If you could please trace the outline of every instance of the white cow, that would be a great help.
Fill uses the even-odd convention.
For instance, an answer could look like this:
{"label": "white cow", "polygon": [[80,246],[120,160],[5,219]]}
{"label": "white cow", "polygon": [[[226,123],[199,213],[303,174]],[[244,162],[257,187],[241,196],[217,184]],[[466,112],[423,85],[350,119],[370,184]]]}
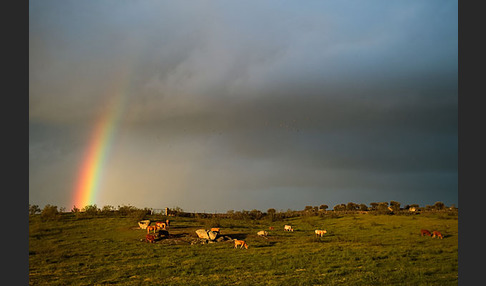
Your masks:
{"label": "white cow", "polygon": [[268,232],[263,230],[261,231],[260,231],[256,234],[259,236],[264,236],[264,237],[268,235]]}
{"label": "white cow", "polygon": [[293,230],[291,226],[289,225],[285,225],[284,228],[285,231],[292,231],[293,233]]}
{"label": "white cow", "polygon": [[316,236],[320,236],[320,237],[324,236],[325,232],[326,233],[328,232],[325,230],[315,230],[315,232]]}

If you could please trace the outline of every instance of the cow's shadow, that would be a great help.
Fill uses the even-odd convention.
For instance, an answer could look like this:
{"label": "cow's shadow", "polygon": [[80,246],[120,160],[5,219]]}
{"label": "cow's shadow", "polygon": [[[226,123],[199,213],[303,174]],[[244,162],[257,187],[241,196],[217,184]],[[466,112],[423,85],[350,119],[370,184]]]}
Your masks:
{"label": "cow's shadow", "polygon": [[175,234],[171,233],[168,236],[168,238],[179,238],[184,237],[188,235],[188,233],[179,233]]}
{"label": "cow's shadow", "polygon": [[169,225],[169,231],[170,229],[170,228],[179,229],[183,229],[190,228],[190,226],[175,226]]}
{"label": "cow's shadow", "polygon": [[273,247],[277,242],[275,241],[270,241],[265,244],[257,245],[255,245],[251,247],[258,248]]}
{"label": "cow's shadow", "polygon": [[243,233],[232,233],[228,234],[224,234],[221,236],[228,236],[232,238],[233,239],[243,240],[247,238],[248,235]]}

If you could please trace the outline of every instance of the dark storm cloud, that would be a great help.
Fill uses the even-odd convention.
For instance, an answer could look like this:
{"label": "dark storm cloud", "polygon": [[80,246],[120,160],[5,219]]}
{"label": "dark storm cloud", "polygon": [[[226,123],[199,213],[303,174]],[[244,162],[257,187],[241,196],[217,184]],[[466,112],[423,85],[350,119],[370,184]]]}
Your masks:
{"label": "dark storm cloud", "polygon": [[[276,1],[203,1],[181,2],[163,1],[143,2],[95,1],[30,1],[29,6],[29,112],[31,193],[38,199],[47,188],[44,177],[56,177],[56,166],[68,170],[75,170],[97,116],[106,109],[106,92],[120,70],[128,70],[129,80],[119,83],[126,97],[125,111],[118,126],[112,160],[119,164],[106,169],[127,179],[123,184],[134,186],[143,182],[145,192],[149,195],[166,186],[190,195],[195,188],[207,193],[213,192],[230,201],[235,189],[258,192],[269,200],[280,193],[294,199],[291,189],[307,192],[309,199],[327,197],[339,200],[338,189],[347,194],[346,201],[359,192],[362,199],[368,198],[360,190],[377,197],[389,192],[406,199],[405,192],[418,193],[428,189],[444,190],[444,197],[456,203],[457,195],[457,1],[393,1],[340,1],[299,3]],[[123,198],[130,200],[130,192],[121,187],[115,176],[106,173],[107,179]],[[168,173],[163,183],[157,174],[158,168]],[[58,183],[57,192],[65,192],[70,186]],[[189,195],[183,202],[193,206],[196,200]],[[50,161],[50,168],[41,172],[42,165]],[[250,196],[246,202],[250,205],[258,199]],[[190,172],[192,180],[181,182]],[[173,195],[174,205],[182,198]]]}

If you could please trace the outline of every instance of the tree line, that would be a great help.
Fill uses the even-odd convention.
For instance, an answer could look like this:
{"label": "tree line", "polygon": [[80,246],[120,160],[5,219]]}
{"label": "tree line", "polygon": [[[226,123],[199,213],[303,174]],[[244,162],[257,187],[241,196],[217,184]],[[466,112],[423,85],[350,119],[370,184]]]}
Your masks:
{"label": "tree line", "polygon": [[[307,206],[302,210],[296,210],[278,211],[274,208],[270,208],[265,212],[256,209],[239,211],[229,210],[225,213],[207,213],[185,212],[179,207],[172,208],[167,215],[174,216],[201,218],[224,218],[254,220],[268,219],[274,221],[301,216],[329,216],[346,213],[394,214],[398,215],[411,214],[417,214],[423,212],[456,212],[459,210],[453,205],[447,207],[443,202],[437,201],[432,205],[428,205],[421,207],[417,204],[412,204],[401,207],[401,203],[393,200],[389,202],[373,202],[368,205],[361,203],[348,202],[335,205],[332,210],[328,210],[329,206],[325,204],[318,206]],[[48,204],[42,209],[37,205],[33,205],[29,204],[29,215],[39,215],[44,220],[51,220],[60,219],[62,215],[67,213],[79,219],[99,216],[108,217],[130,217],[136,220],[142,220],[153,214],[153,209],[149,208],[139,208],[132,206],[123,205],[116,208],[110,205],[106,205],[99,209],[96,204],[92,205],[88,205],[80,209],[75,206],[68,213],[64,207],[58,208],[57,206]]]}

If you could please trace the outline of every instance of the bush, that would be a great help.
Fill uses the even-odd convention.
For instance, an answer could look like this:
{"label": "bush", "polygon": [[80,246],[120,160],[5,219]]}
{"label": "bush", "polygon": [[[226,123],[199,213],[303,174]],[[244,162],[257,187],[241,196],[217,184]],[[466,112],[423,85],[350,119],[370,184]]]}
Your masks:
{"label": "bush", "polygon": [[96,204],[92,205],[88,205],[83,208],[84,214],[87,216],[96,216],[98,214],[99,210]]}
{"label": "bush", "polygon": [[105,216],[112,216],[110,215],[114,214],[115,210],[114,206],[109,205],[105,205],[101,210],[101,214]]}
{"label": "bush", "polygon": [[29,203],[29,215],[35,215],[37,213],[41,213],[41,210],[38,205],[30,205]]}
{"label": "bush", "polygon": [[132,213],[137,210],[137,208],[133,206],[129,206],[123,205],[122,207],[118,206],[118,211],[121,216],[126,216]]}
{"label": "bush", "polygon": [[151,213],[150,210],[144,209],[135,209],[137,210],[132,210],[128,216],[131,218],[132,218],[137,221],[145,220],[147,215],[148,215]]}
{"label": "bush", "polygon": [[47,220],[45,221],[52,220],[56,220],[60,218],[60,216],[57,206],[46,204],[41,213],[41,216],[42,220]]}

